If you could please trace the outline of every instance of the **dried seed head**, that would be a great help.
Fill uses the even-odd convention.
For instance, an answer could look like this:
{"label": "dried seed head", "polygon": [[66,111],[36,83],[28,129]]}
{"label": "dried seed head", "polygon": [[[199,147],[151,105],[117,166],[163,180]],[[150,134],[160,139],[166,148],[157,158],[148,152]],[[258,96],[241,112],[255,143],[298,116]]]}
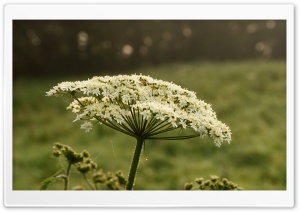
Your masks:
{"label": "dried seed head", "polygon": [[56,150],[52,152],[52,155],[56,157],[59,157],[61,154],[61,152],[57,150]]}
{"label": "dried seed head", "polygon": [[77,165],[77,170],[83,174],[87,173],[90,169],[91,168],[89,164],[86,164],[82,163]]}
{"label": "dried seed head", "polygon": [[196,178],[195,181],[197,183],[200,185],[202,184],[204,179],[202,178]]}
{"label": "dried seed head", "polygon": [[85,149],[82,153],[82,156],[85,158],[89,158],[90,156],[90,155]]}
{"label": "dried seed head", "polygon": [[186,183],[184,186],[184,189],[187,190],[191,190],[193,188],[193,184],[191,181],[190,183]]}

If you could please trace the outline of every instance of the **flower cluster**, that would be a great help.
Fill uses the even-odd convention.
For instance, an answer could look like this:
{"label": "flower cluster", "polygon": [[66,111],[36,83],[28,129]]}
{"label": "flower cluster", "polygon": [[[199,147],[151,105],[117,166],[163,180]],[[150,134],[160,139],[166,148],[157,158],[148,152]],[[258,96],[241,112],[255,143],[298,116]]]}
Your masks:
{"label": "flower cluster", "polygon": [[[119,75],[117,76],[94,77],[85,81],[63,82],[52,88],[47,94],[47,96],[58,96],[64,94],[68,94],[72,96],[74,100],[67,108],[73,111],[77,116],[74,121],[83,120],[84,122],[80,127],[87,132],[92,129],[93,125],[97,122],[108,126],[128,135],[145,139],[182,139],[200,136],[201,137],[208,136],[212,138],[217,146],[220,146],[223,141],[231,142],[231,132],[228,126],[218,120],[210,105],[201,100],[197,99],[195,92],[190,91],[172,83],[154,79],[148,76],[140,75]],[[193,133],[190,135],[156,137],[157,135],[177,129],[185,129],[187,128],[192,129]]]}
{"label": "flower cluster", "polygon": [[[200,190],[243,190],[243,188],[239,186],[235,183],[225,178],[220,178],[220,177],[215,175],[211,175],[210,178],[211,179],[205,180],[202,178],[196,178],[195,181],[197,183],[199,191]],[[195,187],[194,186],[193,182],[187,182],[189,183],[185,183],[184,188],[186,190],[191,190]],[[196,187],[195,189],[197,189]]]}
{"label": "flower cluster", "polygon": [[69,164],[76,166],[76,167],[79,172],[84,174],[88,172],[89,170],[98,168],[97,167],[97,164],[91,160],[89,153],[85,150],[80,153],[75,152],[72,148],[66,145],[60,143],[56,143],[53,148],[55,149],[52,153],[52,155],[56,157],[60,157],[62,155],[67,160]]}
{"label": "flower cluster", "polygon": [[[121,170],[114,173],[110,172],[104,173],[102,169],[96,170],[98,165],[94,162],[89,153],[85,149],[80,153],[73,150],[70,146],[60,143],[55,143],[52,154],[54,157],[59,158],[63,157],[66,161],[68,165],[67,165],[66,169],[64,168],[52,176],[45,179],[42,183],[41,190],[47,190],[49,186],[55,182],[64,180],[64,190],[68,190],[68,186],[70,179],[70,174],[71,166],[75,167],[79,173],[81,173],[83,178],[88,185],[88,189],[93,190],[105,189],[114,190],[124,190],[128,181]],[[72,190],[83,190],[85,189],[82,185],[77,185],[72,188]],[[87,176],[91,176],[90,180],[88,180]],[[86,175],[90,173],[92,175]],[[93,184],[90,183],[93,182]]]}
{"label": "flower cluster", "polygon": [[124,175],[122,171],[117,171],[116,173],[108,172],[105,174],[101,168],[100,170],[94,173],[93,176],[93,181],[96,186],[99,184],[105,184],[108,189],[113,190],[124,190],[127,182],[127,180]]}

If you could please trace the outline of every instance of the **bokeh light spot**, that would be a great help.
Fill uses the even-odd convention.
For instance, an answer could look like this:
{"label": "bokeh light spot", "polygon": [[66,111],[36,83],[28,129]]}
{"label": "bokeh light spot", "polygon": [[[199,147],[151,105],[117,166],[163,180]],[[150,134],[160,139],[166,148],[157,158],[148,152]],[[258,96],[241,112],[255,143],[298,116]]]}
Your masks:
{"label": "bokeh light spot", "polygon": [[33,46],[39,46],[41,42],[41,40],[38,36],[34,30],[30,29],[28,30],[27,31],[27,36],[31,42]]}
{"label": "bokeh light spot", "polygon": [[80,31],[78,34],[77,38],[78,44],[78,49],[82,51],[86,50],[87,45],[89,37],[87,33],[83,31]]}
{"label": "bokeh light spot", "polygon": [[152,38],[149,36],[145,36],[147,37],[144,37],[143,41],[146,46],[151,46],[153,42]]}
{"label": "bokeh light spot", "polygon": [[258,42],[257,44],[256,42],[255,49],[258,51],[263,51],[265,47],[265,46],[264,42]]}
{"label": "bokeh light spot", "polygon": [[128,44],[126,44],[122,47],[122,51],[123,55],[128,57],[131,56],[134,50],[132,46]]}
{"label": "bokeh light spot", "polygon": [[256,32],[257,30],[257,25],[255,24],[249,24],[246,29],[247,33],[251,34]]}
{"label": "bokeh light spot", "polygon": [[182,29],[182,33],[184,37],[190,37],[192,35],[192,31],[190,27],[185,27]]}
{"label": "bokeh light spot", "polygon": [[272,20],[266,22],[266,27],[269,29],[274,29],[276,26],[276,22]]}

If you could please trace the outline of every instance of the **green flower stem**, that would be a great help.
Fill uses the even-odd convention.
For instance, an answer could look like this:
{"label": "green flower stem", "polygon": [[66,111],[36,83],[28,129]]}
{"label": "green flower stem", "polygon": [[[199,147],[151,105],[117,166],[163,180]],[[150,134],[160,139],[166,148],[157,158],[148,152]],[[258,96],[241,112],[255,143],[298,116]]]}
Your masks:
{"label": "green flower stem", "polygon": [[126,190],[133,190],[133,188],[135,177],[137,170],[139,161],[141,154],[142,148],[145,140],[142,138],[137,138],[137,142],[134,153],[130,169],[128,180],[128,182],[126,186]]}
{"label": "green flower stem", "polygon": [[134,123],[134,127],[136,130],[137,132],[138,128],[138,121],[137,123],[135,112],[133,111],[134,110],[130,108],[131,117],[132,117]]}
{"label": "green flower stem", "polygon": [[[143,135],[147,135],[145,136],[151,135],[153,131],[157,131],[157,130],[162,128],[170,124],[171,123],[166,123],[167,120],[165,120],[160,122],[157,120],[155,120],[151,125],[150,127],[149,125],[145,131],[144,133],[143,131]],[[160,126],[163,125],[165,126]]]}
{"label": "green flower stem", "polygon": [[179,136],[177,136],[171,137],[173,136],[167,137],[147,137],[147,139],[162,140],[180,140],[189,139],[201,136],[198,134],[194,134],[196,135]]}
{"label": "green flower stem", "polygon": [[170,126],[167,128],[163,128],[165,129],[158,131],[160,130],[158,130],[151,132],[151,135],[150,133],[151,137],[154,135],[155,135],[167,132],[178,129],[179,127],[174,128]]}
{"label": "green flower stem", "polygon": [[67,168],[65,181],[64,186],[64,190],[67,190],[68,189],[69,179],[69,174],[72,163],[69,163]]}

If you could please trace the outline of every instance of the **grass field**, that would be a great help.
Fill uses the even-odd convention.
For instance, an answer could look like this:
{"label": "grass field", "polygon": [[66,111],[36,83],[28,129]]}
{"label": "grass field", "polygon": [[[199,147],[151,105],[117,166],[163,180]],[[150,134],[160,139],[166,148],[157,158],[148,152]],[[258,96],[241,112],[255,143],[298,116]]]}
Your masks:
{"label": "grass field", "polygon": [[[141,73],[155,78],[173,82],[197,93],[198,98],[210,103],[218,115],[218,119],[227,124],[232,130],[232,144],[224,143],[220,148],[216,147],[209,138],[202,139],[198,138],[178,141],[167,141],[151,140],[146,142],[146,149],[141,158],[140,164],[135,185],[135,190],[181,190],[186,182],[192,181],[197,177],[207,178],[212,174],[227,178],[247,190],[286,190],[286,66],[285,61],[273,61],[254,60],[239,62],[198,62],[182,64],[163,65],[156,67],[150,67],[133,70],[132,73]],[[95,127],[89,134],[80,129],[80,123],[72,123],[75,118],[74,114],[66,110],[67,103],[58,98],[45,96],[45,92],[61,81],[82,80],[93,77],[89,76],[76,76],[39,79],[21,78],[13,81],[13,190],[35,190],[39,189],[43,180],[57,172],[61,167],[61,163],[51,156],[52,147],[55,142],[59,142],[69,145],[78,151],[85,149],[89,151],[100,167],[107,171],[114,171],[122,170],[127,177],[135,144],[135,139],[103,126]],[[71,170],[71,187],[79,184],[86,186],[75,170]],[[52,185],[49,189],[62,189],[62,183]]]}

